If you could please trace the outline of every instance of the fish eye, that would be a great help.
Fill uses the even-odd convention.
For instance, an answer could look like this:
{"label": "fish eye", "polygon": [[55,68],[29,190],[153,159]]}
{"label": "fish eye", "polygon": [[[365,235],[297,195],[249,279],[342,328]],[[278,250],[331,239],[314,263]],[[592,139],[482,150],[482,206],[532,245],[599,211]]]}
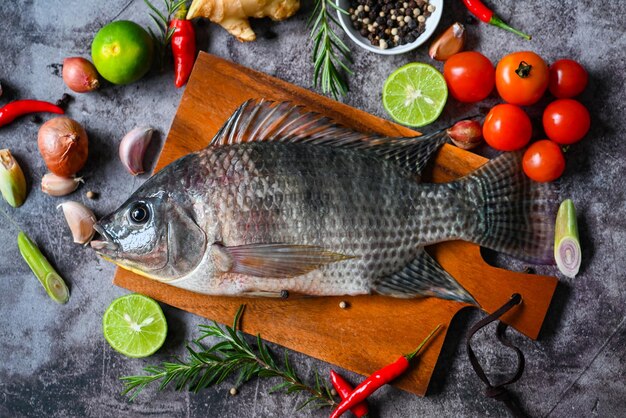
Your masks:
{"label": "fish eye", "polygon": [[131,208],[129,212],[129,216],[131,221],[136,224],[144,224],[149,220],[150,216],[150,212],[146,204],[142,202],[139,202],[134,204]]}

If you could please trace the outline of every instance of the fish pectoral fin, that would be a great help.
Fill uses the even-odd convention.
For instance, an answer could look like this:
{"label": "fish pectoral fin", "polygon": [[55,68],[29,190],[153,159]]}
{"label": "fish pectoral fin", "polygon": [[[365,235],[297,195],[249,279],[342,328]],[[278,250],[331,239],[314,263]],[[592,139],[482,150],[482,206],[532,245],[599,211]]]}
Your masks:
{"label": "fish pectoral fin", "polygon": [[321,247],[315,246],[284,244],[279,243],[271,244],[262,243],[238,246],[225,246],[218,243],[212,245],[211,251],[214,264],[219,271],[268,278],[289,278],[299,276],[315,270],[324,265],[352,258],[352,257],[327,250]]}
{"label": "fish pectoral fin", "polygon": [[401,270],[385,277],[375,280],[372,286],[372,290],[379,294],[401,298],[413,298],[423,296],[430,296],[478,305],[472,296],[422,248],[416,257]]}
{"label": "fish pectoral fin", "polygon": [[445,129],[426,135],[403,138],[387,137],[372,133],[361,133],[337,124],[331,119],[318,113],[306,111],[303,107],[287,102],[276,102],[264,100],[248,100],[237,109],[212,140],[209,146],[217,146],[250,142],[278,142],[295,143],[364,150],[384,159],[389,160],[413,175],[420,175],[423,169],[436,152],[449,139]]}

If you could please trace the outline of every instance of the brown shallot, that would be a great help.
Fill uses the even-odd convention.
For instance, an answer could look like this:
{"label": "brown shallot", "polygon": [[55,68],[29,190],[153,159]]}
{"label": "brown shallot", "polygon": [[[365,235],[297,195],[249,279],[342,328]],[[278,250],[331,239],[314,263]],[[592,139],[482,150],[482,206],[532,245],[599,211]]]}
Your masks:
{"label": "brown shallot", "polygon": [[65,59],[63,63],[63,80],[67,86],[69,88],[75,92],[82,93],[93,91],[99,87],[98,72],[91,62],[81,57],[71,57]]}
{"label": "brown shallot", "polygon": [[447,133],[453,143],[458,147],[465,150],[469,150],[474,148],[481,144],[483,140],[481,124],[477,121],[473,120],[461,120],[447,130]]}
{"label": "brown shallot", "polygon": [[43,124],[39,130],[38,137],[38,144],[39,150],[49,170],[58,176],[69,177],[78,172],[84,165],[87,159],[88,151],[88,138],[85,130],[79,123],[68,117],[63,116],[54,118]]}

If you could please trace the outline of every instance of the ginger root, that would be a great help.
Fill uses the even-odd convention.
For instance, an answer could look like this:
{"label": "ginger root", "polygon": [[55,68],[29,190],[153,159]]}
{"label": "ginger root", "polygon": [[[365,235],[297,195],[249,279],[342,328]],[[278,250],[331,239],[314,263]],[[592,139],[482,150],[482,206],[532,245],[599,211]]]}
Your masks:
{"label": "ginger root", "polygon": [[187,19],[192,19],[198,17],[204,17],[215,23],[219,24],[240,41],[244,42],[256,40],[256,36],[249,24],[248,17],[260,18],[268,17],[276,21],[287,19],[297,12],[300,6],[299,0],[193,0],[187,15]]}

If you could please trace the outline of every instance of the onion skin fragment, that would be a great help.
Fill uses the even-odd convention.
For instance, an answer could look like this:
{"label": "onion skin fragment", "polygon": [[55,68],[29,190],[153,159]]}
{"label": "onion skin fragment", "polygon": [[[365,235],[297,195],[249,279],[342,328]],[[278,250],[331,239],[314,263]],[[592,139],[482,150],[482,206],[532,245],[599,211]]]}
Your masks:
{"label": "onion skin fragment", "polygon": [[555,237],[554,254],[557,265],[562,274],[573,279],[578,273],[581,265],[582,255],[579,238],[575,207],[571,199],[567,199],[561,203],[558,212],[555,227]]}

